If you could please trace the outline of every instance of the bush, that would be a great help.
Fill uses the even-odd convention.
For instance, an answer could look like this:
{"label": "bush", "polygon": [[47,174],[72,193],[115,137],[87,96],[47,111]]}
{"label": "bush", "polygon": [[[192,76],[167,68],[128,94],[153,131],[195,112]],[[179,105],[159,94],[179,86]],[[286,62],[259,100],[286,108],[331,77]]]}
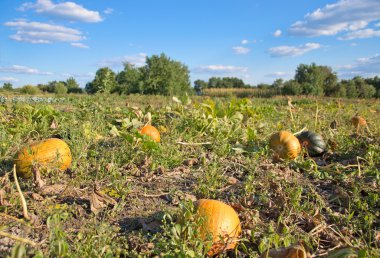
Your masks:
{"label": "bush", "polygon": [[30,85],[26,85],[22,87],[20,91],[25,94],[34,95],[41,93],[39,89],[37,87]]}

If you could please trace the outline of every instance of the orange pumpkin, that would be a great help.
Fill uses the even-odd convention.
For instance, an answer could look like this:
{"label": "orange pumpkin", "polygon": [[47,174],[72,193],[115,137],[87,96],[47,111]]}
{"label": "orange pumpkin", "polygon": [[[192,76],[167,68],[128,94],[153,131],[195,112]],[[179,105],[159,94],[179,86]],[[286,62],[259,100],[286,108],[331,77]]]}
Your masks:
{"label": "orange pumpkin", "polygon": [[57,168],[60,170],[65,170],[70,167],[72,159],[71,152],[69,146],[62,140],[55,138],[52,138],[44,140],[32,144],[21,149],[16,155],[14,160],[16,167],[17,175],[21,177],[28,178],[33,175],[33,166],[37,166],[43,171],[49,169]]}
{"label": "orange pumpkin", "polygon": [[355,116],[351,118],[351,123],[356,127],[363,126],[367,124],[366,121],[363,117],[356,115]]}
{"label": "orange pumpkin", "polygon": [[151,137],[153,141],[160,142],[160,134],[158,130],[154,126],[150,125],[145,125],[141,130],[140,134],[146,135]]}
{"label": "orange pumpkin", "polygon": [[230,206],[220,201],[207,199],[200,199],[197,203],[197,215],[201,220],[200,235],[202,239],[206,240],[208,236],[212,237],[213,244],[211,248],[208,252],[210,256],[218,253],[224,250],[233,249],[236,245],[241,232],[241,228],[240,221],[238,215],[234,209]]}
{"label": "orange pumpkin", "polygon": [[298,139],[292,133],[285,131],[280,131],[280,132],[273,134],[270,138],[270,147],[280,158],[287,159],[295,159],[299,154],[301,150],[301,147]]}

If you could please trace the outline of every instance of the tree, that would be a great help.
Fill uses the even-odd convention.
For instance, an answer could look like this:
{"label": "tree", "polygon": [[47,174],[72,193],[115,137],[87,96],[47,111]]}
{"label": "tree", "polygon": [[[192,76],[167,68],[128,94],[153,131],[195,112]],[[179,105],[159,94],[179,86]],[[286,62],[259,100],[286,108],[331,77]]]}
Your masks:
{"label": "tree", "polygon": [[240,79],[236,77],[222,77],[224,78],[216,77],[210,77],[208,83],[208,88],[245,88],[250,87],[244,83],[243,80]]}
{"label": "tree", "polygon": [[156,55],[151,56],[146,58],[146,66],[141,68],[142,76],[142,94],[148,94],[173,95],[179,94],[181,95],[187,92],[191,92],[189,73],[187,66],[177,61],[172,60],[162,53],[160,56]]}
{"label": "tree", "polygon": [[79,85],[76,80],[72,77],[71,77],[66,80],[65,85],[67,88],[67,93],[82,93],[83,91],[79,86]]}
{"label": "tree", "polygon": [[275,88],[282,88],[284,85],[284,80],[280,78],[276,79],[272,84],[272,87]]}
{"label": "tree", "polygon": [[290,80],[285,82],[283,87],[282,90],[282,94],[287,95],[300,95],[302,90],[301,85],[295,80]]}
{"label": "tree", "polygon": [[21,88],[21,92],[26,94],[33,95],[40,93],[40,92],[39,88],[32,85],[26,85]]}
{"label": "tree", "polygon": [[264,83],[259,83],[257,86],[257,88],[262,89],[268,89],[272,87],[272,85]]}
{"label": "tree", "polygon": [[203,89],[207,88],[208,87],[208,83],[202,80],[198,79],[199,80],[194,81],[194,89],[198,95],[201,95],[203,91]]}
{"label": "tree", "polygon": [[97,70],[94,80],[90,83],[87,83],[85,89],[87,93],[89,93],[93,94],[98,92],[103,93],[109,93],[113,91],[116,87],[117,83],[116,82],[116,76],[114,72],[109,68],[108,67],[104,67]]}
{"label": "tree", "polygon": [[142,84],[142,74],[141,70],[137,68],[132,64],[128,63],[124,63],[124,70],[117,74],[116,77],[117,86],[114,92],[118,92],[120,94],[122,94],[141,93],[142,89],[141,90]]}
{"label": "tree", "polygon": [[54,86],[54,93],[59,94],[66,94],[68,91],[68,89],[63,82],[57,82]]}
{"label": "tree", "polygon": [[340,83],[345,87],[346,91],[346,97],[349,98],[357,98],[359,97],[359,93],[353,80],[344,80]]}
{"label": "tree", "polygon": [[13,85],[11,83],[7,82],[5,83],[4,83],[2,88],[5,90],[10,91],[14,90],[13,89]]}
{"label": "tree", "polygon": [[380,98],[380,77],[376,76],[372,78],[369,78],[365,79],[365,82],[368,84],[373,86],[374,88],[375,86],[376,92],[375,97]]}
{"label": "tree", "polygon": [[337,75],[333,72],[331,68],[327,66],[318,66],[314,63],[310,64],[312,65],[301,64],[297,67],[295,76],[295,80],[300,84],[302,88],[301,93],[307,95],[313,95],[318,96],[327,95],[331,93],[330,89],[335,87],[337,80]]}
{"label": "tree", "polygon": [[362,77],[358,76],[353,78],[354,83],[358,92],[358,97],[361,98],[370,98],[375,96],[376,90],[374,86],[367,84],[365,80]]}

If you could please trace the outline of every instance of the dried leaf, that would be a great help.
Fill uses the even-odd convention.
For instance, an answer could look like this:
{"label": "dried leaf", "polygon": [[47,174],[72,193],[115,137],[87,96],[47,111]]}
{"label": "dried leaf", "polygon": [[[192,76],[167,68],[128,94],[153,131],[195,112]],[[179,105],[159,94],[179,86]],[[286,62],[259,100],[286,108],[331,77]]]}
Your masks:
{"label": "dried leaf", "polygon": [[0,193],[0,205],[4,206],[8,206],[9,204],[9,203],[6,199],[7,190],[9,193],[10,189],[10,183],[9,178],[7,173],[6,175],[0,178],[0,188],[1,186]]}
{"label": "dried leaf", "polygon": [[238,212],[242,212],[246,210],[240,203],[230,203],[230,205],[234,210]]}
{"label": "dried leaf", "polygon": [[6,195],[6,193],[4,189],[0,189],[0,205],[3,206],[8,206],[9,204],[9,202],[5,199]]}
{"label": "dried leaf", "polygon": [[101,192],[97,189],[95,188],[91,194],[90,197],[90,210],[96,214],[100,211],[99,210],[109,205],[111,205],[113,206],[117,204],[117,202],[113,199],[105,194]]}
{"label": "dried leaf", "polygon": [[356,250],[352,248],[340,248],[342,249],[335,250],[331,252],[327,255],[327,258],[354,258],[358,257],[358,254]]}
{"label": "dried leaf", "polygon": [[50,126],[51,129],[57,129],[58,127],[58,123],[54,120],[53,120]]}
{"label": "dried leaf", "polygon": [[33,200],[37,201],[41,201],[45,199],[40,195],[36,193],[32,193],[31,195]]}
{"label": "dried leaf", "polygon": [[231,185],[235,185],[239,183],[239,180],[237,178],[233,177],[228,177],[227,180],[228,184]]}
{"label": "dried leaf", "polygon": [[151,124],[152,117],[150,112],[149,112],[145,115],[145,119],[144,119],[146,123],[147,124]]}
{"label": "dried leaf", "polygon": [[200,161],[196,158],[191,158],[186,160],[182,163],[186,166],[194,166],[198,164],[199,162]]}
{"label": "dried leaf", "polygon": [[143,230],[146,231],[151,232],[155,232],[159,231],[161,224],[160,222],[156,220],[144,219],[138,219],[139,224],[141,224]]}
{"label": "dried leaf", "polygon": [[40,189],[42,194],[49,195],[60,195],[67,187],[66,185],[62,184],[56,184],[52,185],[46,185],[44,186]]}
{"label": "dried leaf", "polygon": [[301,244],[295,244],[285,248],[271,249],[261,255],[261,258],[306,258],[310,258],[311,256],[306,250],[304,246]]}
{"label": "dried leaf", "polygon": [[182,103],[177,97],[173,96],[172,99],[173,101],[177,103],[182,104]]}
{"label": "dried leaf", "polygon": [[43,179],[42,180],[41,174],[38,168],[34,167],[33,169],[34,179],[34,183],[38,188],[42,188],[46,184]]}

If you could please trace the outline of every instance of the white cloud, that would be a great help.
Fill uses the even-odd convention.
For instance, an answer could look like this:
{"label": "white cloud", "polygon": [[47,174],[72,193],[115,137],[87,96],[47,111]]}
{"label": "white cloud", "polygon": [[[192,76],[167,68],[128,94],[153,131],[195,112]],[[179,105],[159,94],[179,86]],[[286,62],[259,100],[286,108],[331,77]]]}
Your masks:
{"label": "white cloud", "polygon": [[287,72],[283,72],[279,71],[280,72],[269,73],[271,74],[266,74],[266,77],[275,78],[280,78],[287,77],[291,76],[291,74]]}
{"label": "white cloud", "polygon": [[236,54],[246,54],[250,52],[250,50],[251,49],[240,46],[234,46],[236,47],[232,47],[232,48]]}
{"label": "white cloud", "polygon": [[353,42],[349,45],[353,47],[359,46],[358,45],[358,44],[354,42]]}
{"label": "white cloud", "polygon": [[15,82],[20,81],[16,78],[12,77],[0,77],[0,82]]}
{"label": "white cloud", "polygon": [[247,45],[249,41],[245,39],[241,41],[241,44],[245,45],[246,43]]}
{"label": "white cloud", "polygon": [[83,48],[86,49],[90,47],[82,43],[71,43],[71,46],[79,48]]}
{"label": "white cloud", "polygon": [[248,67],[231,66],[219,65],[209,65],[207,66],[200,66],[193,69],[192,71],[196,73],[202,73],[221,74],[240,73],[245,73],[248,71]]}
{"label": "white cloud", "polygon": [[281,30],[277,30],[272,34],[276,37],[280,37],[282,35],[282,31]]}
{"label": "white cloud", "polygon": [[305,43],[307,44],[296,46],[280,46],[271,48],[268,50],[269,54],[273,57],[274,57],[297,56],[302,55],[308,52],[322,47],[320,44],[316,43]]}
{"label": "white cloud", "polygon": [[33,43],[44,43],[63,42],[74,42],[79,41],[85,39],[81,32],[78,30],[62,26],[45,23],[35,22],[30,22],[23,20],[17,20],[4,23],[5,26],[12,27],[16,28],[16,34],[11,35],[10,38],[16,41],[26,42]]}
{"label": "white cloud", "polygon": [[105,14],[109,15],[110,14],[114,11],[112,8],[108,8],[103,11],[104,13]]}
{"label": "white cloud", "polygon": [[102,17],[100,16],[99,12],[89,10],[80,5],[73,2],[63,2],[55,4],[50,0],[37,0],[36,3],[30,3],[32,2],[24,3],[18,10],[25,11],[31,9],[35,10],[36,13],[43,14],[51,17],[65,19],[71,21],[78,21],[91,23],[98,22],[102,21]]}
{"label": "white cloud", "polygon": [[73,77],[76,79],[82,80],[86,80],[94,78],[95,74],[94,72],[89,72],[85,73],[63,73],[59,76],[61,76],[66,78]]}
{"label": "white cloud", "polygon": [[380,27],[380,22],[376,24],[375,23],[375,27]]}
{"label": "white cloud", "polygon": [[365,57],[359,58],[352,64],[341,66],[337,68],[339,76],[340,77],[344,78],[348,78],[359,75],[365,77],[379,76],[380,74],[380,54],[376,54],[370,57]]}
{"label": "white cloud", "polygon": [[347,34],[343,36],[338,38],[340,40],[350,40],[354,39],[365,38],[380,37],[380,30],[366,29],[362,29],[364,30],[359,30],[348,33]]}
{"label": "white cloud", "polygon": [[19,65],[11,65],[13,66],[5,67],[0,67],[0,72],[7,73],[27,74],[42,75],[51,75],[54,73],[48,72],[44,72],[37,69]]}
{"label": "white cloud", "polygon": [[313,12],[306,15],[303,21],[297,21],[290,27],[289,32],[291,35],[302,36],[310,36],[335,35],[342,32],[354,31],[366,28],[370,22],[376,21],[380,21],[380,5],[378,0],[340,0],[333,4],[329,4],[322,8],[317,9]]}
{"label": "white cloud", "polygon": [[140,54],[130,56],[126,56],[118,57],[110,59],[103,60],[100,62],[99,62],[98,66],[103,67],[107,66],[108,67],[119,67],[123,65],[123,63],[130,63],[136,66],[140,67],[145,65],[145,63],[147,55],[144,53],[138,53]]}

